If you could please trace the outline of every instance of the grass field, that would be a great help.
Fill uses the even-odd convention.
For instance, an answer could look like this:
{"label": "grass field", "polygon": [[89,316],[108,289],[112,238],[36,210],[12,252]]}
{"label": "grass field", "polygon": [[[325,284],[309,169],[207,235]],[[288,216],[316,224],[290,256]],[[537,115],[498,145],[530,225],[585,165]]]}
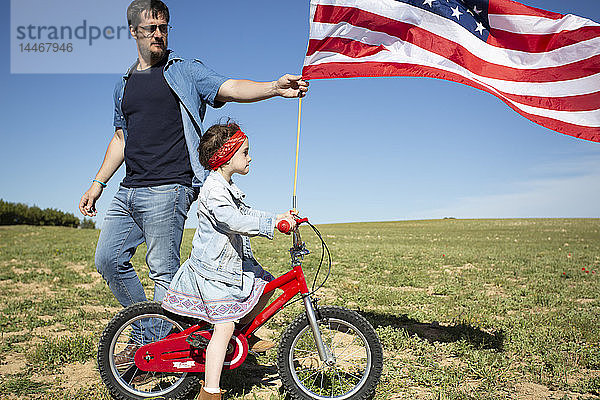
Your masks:
{"label": "grass field", "polygon": [[[360,311],[376,328],[384,346],[385,366],[375,399],[599,399],[600,395],[600,219],[541,219],[463,220],[439,220],[326,225],[319,227],[332,252],[333,274],[320,293],[320,303],[340,305]],[[109,399],[94,365],[98,336],[107,322],[120,308],[94,267],[94,252],[98,231],[50,227],[0,226],[0,399]],[[283,399],[275,367],[276,350],[256,358],[250,356],[245,366],[224,374],[223,387],[229,391],[225,399]],[[276,275],[288,269],[290,238],[278,234],[274,242],[253,238],[254,252],[261,263]],[[278,314],[262,334],[275,340],[300,309],[295,305]],[[309,256],[304,270],[310,278],[321,253],[316,237],[305,228],[303,237],[314,254]],[[147,289],[150,285],[144,261],[145,249],[141,246],[133,261]],[[185,231],[182,259],[189,253],[193,231]]]}

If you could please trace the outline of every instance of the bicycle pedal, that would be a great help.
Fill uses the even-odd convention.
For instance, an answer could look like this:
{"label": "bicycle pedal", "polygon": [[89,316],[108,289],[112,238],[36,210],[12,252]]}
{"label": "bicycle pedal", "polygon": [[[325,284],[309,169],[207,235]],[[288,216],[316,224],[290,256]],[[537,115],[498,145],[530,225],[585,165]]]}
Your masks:
{"label": "bicycle pedal", "polygon": [[186,342],[192,346],[192,347],[199,348],[206,348],[210,342],[211,341],[200,334],[200,331],[195,331],[197,332],[193,332],[186,338]]}

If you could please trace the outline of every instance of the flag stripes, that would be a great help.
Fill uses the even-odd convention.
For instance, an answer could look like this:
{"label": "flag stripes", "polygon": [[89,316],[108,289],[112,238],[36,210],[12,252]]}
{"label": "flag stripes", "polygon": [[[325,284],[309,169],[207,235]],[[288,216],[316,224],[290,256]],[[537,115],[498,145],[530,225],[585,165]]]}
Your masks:
{"label": "flag stripes", "polygon": [[[382,76],[419,76],[445,79],[469,85],[488,92],[500,98],[515,111],[535,122],[554,130],[588,140],[600,141],[600,29],[600,25],[576,16],[546,12],[506,0],[483,0],[311,0],[311,32],[302,75],[307,79]],[[530,24],[519,31],[518,26],[533,17],[541,22],[534,27]]]}
{"label": "flag stripes", "polygon": [[521,33],[517,34],[497,28],[492,28],[492,33],[487,40],[487,44],[497,47],[518,51],[533,53],[540,53],[549,52],[579,43],[590,41],[585,45],[598,45],[600,34],[600,27],[592,26],[586,26],[573,31],[566,31],[559,33],[545,34]]}
{"label": "flag stripes", "polygon": [[523,4],[512,0],[505,0],[503,1],[490,1],[488,7],[488,14],[503,14],[519,16],[531,16],[541,18],[545,18],[557,20],[561,19],[563,15],[558,13],[552,12],[529,6]]}

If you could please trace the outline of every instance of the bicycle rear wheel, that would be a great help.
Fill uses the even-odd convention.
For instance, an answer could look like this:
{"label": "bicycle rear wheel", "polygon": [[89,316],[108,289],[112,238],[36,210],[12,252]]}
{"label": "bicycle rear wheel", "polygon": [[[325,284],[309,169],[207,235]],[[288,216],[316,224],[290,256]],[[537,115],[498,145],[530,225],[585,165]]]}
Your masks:
{"label": "bicycle rear wheel", "polygon": [[158,302],[144,302],[132,305],[119,312],[109,323],[101,336],[98,348],[98,367],[102,379],[114,398],[121,400],[139,400],[152,398],[171,399],[179,399],[184,397],[199,385],[199,379],[196,374],[180,373],[146,372],[138,369],[133,360],[133,355],[138,348],[144,345],[158,341],[168,334],[180,332],[192,324],[187,319],[165,311]]}
{"label": "bicycle rear wheel", "polygon": [[335,362],[329,366],[321,360],[306,315],[301,315],[293,321],[283,334],[278,351],[278,370],[285,388],[295,400],[326,400],[330,399],[351,400],[360,400],[369,398],[373,393],[381,375],[383,364],[383,351],[376,332],[366,319],[356,312],[339,307],[322,307],[317,309],[316,314],[323,341],[334,357]]}

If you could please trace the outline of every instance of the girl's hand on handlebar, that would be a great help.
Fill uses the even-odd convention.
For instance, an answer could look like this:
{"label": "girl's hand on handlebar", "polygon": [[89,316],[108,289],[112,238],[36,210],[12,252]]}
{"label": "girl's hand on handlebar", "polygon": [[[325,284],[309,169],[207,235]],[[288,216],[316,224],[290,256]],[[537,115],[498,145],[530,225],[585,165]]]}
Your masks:
{"label": "girl's hand on handlebar", "polygon": [[288,234],[296,227],[296,223],[295,219],[290,212],[285,213],[277,215],[276,220],[276,227],[283,233]]}

